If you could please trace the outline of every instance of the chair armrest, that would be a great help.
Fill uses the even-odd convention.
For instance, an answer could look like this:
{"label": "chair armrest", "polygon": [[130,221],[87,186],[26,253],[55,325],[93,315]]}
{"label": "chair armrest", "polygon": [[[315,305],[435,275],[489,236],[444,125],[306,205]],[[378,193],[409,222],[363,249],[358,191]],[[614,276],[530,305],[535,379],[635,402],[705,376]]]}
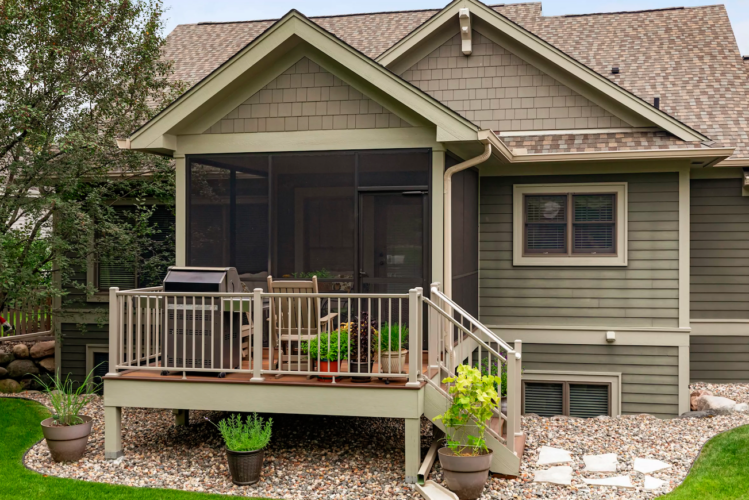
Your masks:
{"label": "chair armrest", "polygon": [[325,323],[331,322],[334,319],[338,316],[338,313],[330,313],[325,316],[320,318],[320,322]]}

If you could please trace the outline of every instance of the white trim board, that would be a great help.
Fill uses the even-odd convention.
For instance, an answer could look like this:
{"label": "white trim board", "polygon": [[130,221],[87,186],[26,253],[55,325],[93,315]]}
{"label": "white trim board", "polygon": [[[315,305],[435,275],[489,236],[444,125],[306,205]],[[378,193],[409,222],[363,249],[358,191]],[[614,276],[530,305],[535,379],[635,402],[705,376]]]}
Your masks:
{"label": "white trim board", "polygon": [[[599,327],[592,329],[573,327],[553,327],[509,325],[502,326],[494,325],[485,325],[502,339],[518,339],[524,343],[543,344],[570,344],[603,345],[654,346],[689,346],[690,329],[650,329],[612,328]],[[615,331],[616,340],[613,344],[606,341],[606,335],[607,331]]]}
{"label": "white trim board", "polygon": [[691,336],[749,336],[749,320],[716,320],[710,319],[706,320],[696,319],[691,319]]}

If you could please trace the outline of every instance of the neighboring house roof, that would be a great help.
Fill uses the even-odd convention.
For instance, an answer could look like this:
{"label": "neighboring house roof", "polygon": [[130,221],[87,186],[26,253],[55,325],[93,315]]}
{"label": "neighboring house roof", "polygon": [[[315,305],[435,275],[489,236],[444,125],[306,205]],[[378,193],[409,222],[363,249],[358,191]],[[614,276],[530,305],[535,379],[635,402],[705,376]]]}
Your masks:
{"label": "neighboring house roof", "polygon": [[[550,17],[542,16],[540,3],[498,5],[492,8],[618,85],[648,102],[659,96],[661,110],[716,141],[713,147],[737,147],[732,159],[749,159],[749,91],[746,64],[739,53],[725,8],[721,6],[667,9],[621,13]],[[260,21],[180,25],[168,36],[164,56],[174,61],[174,78],[193,84],[199,81],[275,23],[275,19]],[[375,58],[441,11],[427,10],[319,17],[309,19],[371,58]],[[590,139],[574,133],[574,140],[559,145],[560,136],[544,140],[550,148],[555,143],[563,151],[588,143]],[[666,147],[663,138],[650,140],[638,135],[636,142],[657,149]],[[693,147],[688,143],[672,138],[668,148]],[[612,66],[619,66],[619,74],[612,74]]]}

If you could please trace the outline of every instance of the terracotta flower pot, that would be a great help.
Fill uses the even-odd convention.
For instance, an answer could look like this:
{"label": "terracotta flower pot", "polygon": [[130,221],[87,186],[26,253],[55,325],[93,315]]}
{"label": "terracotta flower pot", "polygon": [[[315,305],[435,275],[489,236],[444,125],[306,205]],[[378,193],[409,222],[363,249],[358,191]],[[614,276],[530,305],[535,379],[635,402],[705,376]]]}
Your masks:
{"label": "terracotta flower pot", "polygon": [[445,447],[437,450],[445,481],[449,489],[458,495],[461,500],[475,500],[481,496],[487,480],[493,452],[491,450],[486,454],[475,456],[457,456],[450,449]]}
{"label": "terracotta flower pot", "polygon": [[41,422],[42,430],[53,460],[57,462],[75,462],[81,459],[84,453],[92,428],[92,418],[88,416],[81,416],[84,422],[80,424],[71,426],[65,426],[55,425],[52,417],[46,419]]}
{"label": "terracotta flower pot", "polygon": [[408,353],[408,349],[403,349],[399,351],[382,351],[380,354],[380,373],[405,373],[406,356]]}
{"label": "terracotta flower pot", "polygon": [[264,458],[264,450],[258,450],[242,452],[238,452],[232,451],[226,448],[227,460],[233,483],[240,486],[245,486],[252,485],[259,482]]}
{"label": "terracotta flower pot", "polygon": [[[339,361],[318,361],[318,372],[339,372]],[[332,382],[332,377],[328,377],[318,376],[318,380],[322,382]]]}

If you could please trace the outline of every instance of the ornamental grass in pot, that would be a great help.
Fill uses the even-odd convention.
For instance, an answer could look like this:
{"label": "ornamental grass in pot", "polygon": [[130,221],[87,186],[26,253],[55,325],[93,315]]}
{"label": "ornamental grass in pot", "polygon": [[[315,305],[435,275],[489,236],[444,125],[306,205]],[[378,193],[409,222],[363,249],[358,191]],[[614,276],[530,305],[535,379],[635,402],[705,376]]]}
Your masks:
{"label": "ornamental grass in pot", "polygon": [[406,361],[409,331],[406,326],[396,323],[395,324],[383,323],[379,333],[380,353],[380,371],[383,373],[404,373]]}
{"label": "ornamental grass in pot", "polygon": [[[349,337],[348,332],[344,331],[335,330],[329,333],[323,333],[308,342],[303,342],[301,347],[304,354],[308,354],[313,361],[317,362],[317,371],[322,372],[331,372],[335,373],[340,371],[340,361],[348,359],[349,349]],[[332,377],[317,376],[319,381],[326,382],[332,382]]]}
{"label": "ornamental grass in pot", "polygon": [[449,393],[453,399],[450,407],[441,415],[437,416],[434,420],[441,420],[448,430],[446,441],[447,446],[437,450],[447,487],[459,496],[460,500],[474,500],[481,496],[488,477],[493,451],[486,446],[485,431],[493,415],[493,411],[500,403],[497,387],[501,382],[498,376],[483,375],[479,369],[464,364],[457,367],[458,376],[443,379],[443,383],[449,384]]}
{"label": "ornamental grass in pot", "polygon": [[92,417],[79,414],[94,397],[99,385],[92,382],[93,369],[82,383],[76,384],[69,375],[62,379],[58,370],[55,375],[46,380],[36,376],[34,377],[44,391],[48,393],[54,414],[41,422],[42,430],[53,460],[57,462],[76,462],[83,456],[92,428]]}
{"label": "ornamental grass in pot", "polygon": [[240,486],[248,486],[259,482],[264,458],[264,450],[271,438],[272,418],[265,421],[256,414],[250,416],[243,422],[240,414],[234,414],[217,425],[205,418],[219,429],[225,443],[228,464],[233,484]]}

